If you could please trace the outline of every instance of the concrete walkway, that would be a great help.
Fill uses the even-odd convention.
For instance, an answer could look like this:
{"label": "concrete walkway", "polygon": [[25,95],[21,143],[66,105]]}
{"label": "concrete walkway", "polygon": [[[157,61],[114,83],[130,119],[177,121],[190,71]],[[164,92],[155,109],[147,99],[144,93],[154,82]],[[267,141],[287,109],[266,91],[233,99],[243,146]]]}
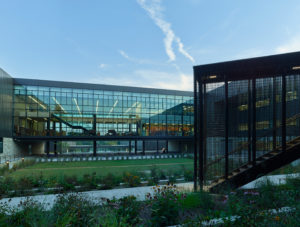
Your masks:
{"label": "concrete walkway", "polygon": [[[126,196],[136,196],[137,200],[141,201],[145,200],[147,193],[153,194],[154,190],[153,191],[153,186],[143,186],[145,187],[124,188],[120,189],[102,190],[82,192],[77,193],[97,203],[101,203],[101,198],[113,199],[114,198],[119,199]],[[24,197],[5,198],[0,200],[0,206],[6,203],[12,208],[18,208],[19,204],[27,199],[32,199],[43,204],[44,204],[45,209],[51,209],[57,198],[58,194],[52,194],[48,195],[40,195]],[[286,178],[293,178],[300,177],[300,173],[296,174],[278,175],[269,176],[265,176],[258,179],[240,188],[243,189],[252,189],[257,187],[261,183],[267,180],[277,185],[279,184],[283,184],[286,182]],[[189,182],[187,183],[180,183],[176,184],[177,188],[182,191],[193,191],[193,182]]]}
{"label": "concrete walkway", "polygon": [[[145,200],[147,193],[153,194],[154,190],[153,191],[153,186],[148,186],[144,187],[124,188],[120,189],[102,190],[82,192],[76,193],[96,203],[101,203],[101,198],[113,199],[114,198],[118,199],[122,198],[126,196],[136,196],[137,200],[141,201]],[[0,200],[0,205],[7,203],[10,208],[17,209],[20,203],[25,201],[28,199],[33,200],[39,202],[43,204],[45,209],[48,210],[52,208],[59,194],[51,194],[49,195],[40,195],[23,197],[5,198]],[[190,182],[188,183],[182,183],[176,184],[179,190],[191,191],[194,184]],[[67,194],[72,194],[71,192]]]}
{"label": "concrete walkway", "polygon": [[288,174],[278,175],[264,176],[257,179],[241,187],[243,189],[251,189],[256,188],[262,183],[267,181],[267,180],[276,185],[285,184],[287,178],[296,178],[300,177],[300,173],[297,173],[293,174]]}

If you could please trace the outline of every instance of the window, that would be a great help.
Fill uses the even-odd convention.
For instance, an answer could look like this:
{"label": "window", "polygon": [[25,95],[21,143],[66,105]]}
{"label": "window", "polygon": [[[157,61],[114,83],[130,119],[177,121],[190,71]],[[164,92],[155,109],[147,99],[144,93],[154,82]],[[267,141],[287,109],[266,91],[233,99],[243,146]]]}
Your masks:
{"label": "window", "polygon": [[246,104],[242,105],[241,105],[238,107],[239,111],[244,111],[248,109],[248,105]]}
{"label": "window", "polygon": [[264,99],[266,100],[261,100],[256,102],[256,106],[257,108],[267,106],[270,104],[270,100],[268,99]]}
{"label": "window", "polygon": [[269,127],[269,121],[262,121],[260,122],[256,122],[256,129],[259,130],[268,129]]}
{"label": "window", "polygon": [[239,131],[247,131],[248,130],[248,126],[247,123],[242,123],[244,124],[240,124],[238,128],[239,128]]}
{"label": "window", "polygon": [[[264,100],[256,101],[256,108],[265,107],[263,106],[268,106],[270,103],[270,99],[266,99]],[[247,104],[243,104],[243,105],[238,106],[239,111],[243,111],[248,110],[248,106]]]}

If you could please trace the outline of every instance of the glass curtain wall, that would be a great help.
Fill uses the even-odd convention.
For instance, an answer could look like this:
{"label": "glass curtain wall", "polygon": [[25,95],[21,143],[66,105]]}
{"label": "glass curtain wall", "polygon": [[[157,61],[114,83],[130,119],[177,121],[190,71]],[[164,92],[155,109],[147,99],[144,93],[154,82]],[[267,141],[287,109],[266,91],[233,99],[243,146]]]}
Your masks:
{"label": "glass curtain wall", "polygon": [[193,134],[193,100],[192,96],[183,96],[142,93],[111,91],[81,89],[35,86],[25,86],[16,85],[14,88],[14,132],[15,136],[84,136],[88,135],[107,136],[160,136],[164,135],[185,136],[189,136]]}

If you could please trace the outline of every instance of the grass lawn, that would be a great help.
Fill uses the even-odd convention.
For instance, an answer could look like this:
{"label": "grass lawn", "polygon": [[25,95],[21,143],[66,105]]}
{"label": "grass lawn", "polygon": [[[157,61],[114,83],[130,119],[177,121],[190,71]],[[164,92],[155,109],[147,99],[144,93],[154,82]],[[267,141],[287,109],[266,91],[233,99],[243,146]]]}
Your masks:
{"label": "grass lawn", "polygon": [[99,176],[104,176],[111,173],[117,176],[121,176],[125,172],[134,172],[150,170],[154,165],[159,170],[163,170],[167,173],[170,171],[175,172],[181,170],[183,165],[187,169],[193,169],[193,160],[186,158],[173,158],[171,159],[162,159],[140,160],[121,160],[109,161],[71,162],[59,162],[37,163],[31,166],[12,172],[12,173],[8,175],[14,178],[19,178],[25,176],[36,176],[42,174],[47,177],[54,176],[59,176],[64,175],[81,177],[85,174],[90,174],[95,172]]}

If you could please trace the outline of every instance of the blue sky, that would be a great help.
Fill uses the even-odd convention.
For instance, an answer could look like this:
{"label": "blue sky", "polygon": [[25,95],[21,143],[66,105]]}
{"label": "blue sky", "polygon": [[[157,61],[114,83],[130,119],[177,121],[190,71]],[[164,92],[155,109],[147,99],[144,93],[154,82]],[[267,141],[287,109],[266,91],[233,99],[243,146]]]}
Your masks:
{"label": "blue sky", "polygon": [[249,1],[229,0],[224,1],[216,0],[25,0],[0,0],[0,67],[14,77],[68,81],[149,87],[185,90],[192,90],[193,66],[203,64],[236,59],[296,51],[300,51],[300,0],[253,0]]}

